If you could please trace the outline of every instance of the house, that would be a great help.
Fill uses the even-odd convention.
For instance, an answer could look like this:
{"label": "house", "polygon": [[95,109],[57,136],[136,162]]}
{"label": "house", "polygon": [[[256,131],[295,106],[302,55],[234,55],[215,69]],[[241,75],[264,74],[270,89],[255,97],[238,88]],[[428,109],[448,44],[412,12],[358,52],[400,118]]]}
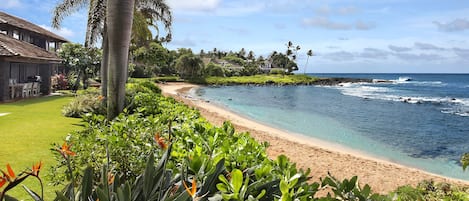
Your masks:
{"label": "house", "polygon": [[41,94],[46,95],[50,93],[51,87],[51,75],[57,73],[57,68],[61,63],[61,59],[57,57],[55,51],[60,48],[61,44],[68,41],[67,40],[41,27],[22,19],[0,11],[0,102],[32,95],[33,89],[28,87],[36,86],[34,94]]}

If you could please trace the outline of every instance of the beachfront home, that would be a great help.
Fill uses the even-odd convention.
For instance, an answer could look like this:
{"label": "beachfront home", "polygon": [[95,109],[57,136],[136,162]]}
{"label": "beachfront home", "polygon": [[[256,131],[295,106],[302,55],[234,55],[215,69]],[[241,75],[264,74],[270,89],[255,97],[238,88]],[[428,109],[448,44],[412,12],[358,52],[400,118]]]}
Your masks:
{"label": "beachfront home", "polygon": [[51,75],[57,73],[57,69],[61,62],[61,59],[57,57],[55,51],[60,48],[61,44],[68,41],[67,40],[41,27],[22,19],[0,11],[0,102],[14,99],[27,97],[41,94],[45,95],[50,93],[51,87]]}

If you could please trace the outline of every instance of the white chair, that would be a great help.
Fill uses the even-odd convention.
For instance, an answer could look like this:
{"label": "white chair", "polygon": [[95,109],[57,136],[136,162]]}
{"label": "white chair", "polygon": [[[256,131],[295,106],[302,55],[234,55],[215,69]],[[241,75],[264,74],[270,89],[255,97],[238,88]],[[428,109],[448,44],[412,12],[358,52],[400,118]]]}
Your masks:
{"label": "white chair", "polygon": [[23,90],[22,97],[25,98],[30,96],[31,94],[32,87],[32,83],[25,83],[23,86]]}
{"label": "white chair", "polygon": [[40,92],[40,83],[38,82],[34,82],[32,86],[32,95],[34,96],[38,96]]}

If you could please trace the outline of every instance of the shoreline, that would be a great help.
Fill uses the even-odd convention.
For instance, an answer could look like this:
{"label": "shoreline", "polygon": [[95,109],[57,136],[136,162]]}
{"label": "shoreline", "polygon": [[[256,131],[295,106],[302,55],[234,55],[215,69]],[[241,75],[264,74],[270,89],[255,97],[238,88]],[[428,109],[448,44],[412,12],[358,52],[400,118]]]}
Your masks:
{"label": "shoreline", "polygon": [[213,124],[219,126],[225,121],[230,121],[234,125],[238,132],[249,132],[257,141],[270,143],[267,149],[268,156],[273,159],[282,154],[288,156],[291,161],[296,163],[298,168],[306,169],[310,167],[311,171],[312,180],[319,182],[319,178],[327,176],[328,172],[340,180],[349,179],[353,176],[358,176],[361,184],[369,184],[372,188],[374,192],[385,193],[395,190],[400,186],[407,185],[415,185],[424,180],[434,180],[432,181],[468,186],[469,181],[451,178],[431,173],[415,168],[402,165],[349,148],[342,145],[325,141],[280,129],[258,122],[249,118],[218,105],[194,98],[187,95],[188,91],[201,86],[187,83],[168,83],[159,85],[164,95],[171,96],[177,100],[181,101],[190,106],[198,109],[203,117]]}

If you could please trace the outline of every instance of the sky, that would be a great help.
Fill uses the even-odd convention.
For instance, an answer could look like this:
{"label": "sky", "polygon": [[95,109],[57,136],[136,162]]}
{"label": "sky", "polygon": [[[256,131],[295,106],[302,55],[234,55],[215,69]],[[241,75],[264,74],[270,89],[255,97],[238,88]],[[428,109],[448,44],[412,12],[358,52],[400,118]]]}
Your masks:
{"label": "sky", "polygon": [[[285,52],[288,41],[300,46],[297,62],[301,73],[305,70],[311,73],[469,73],[469,1],[463,0],[293,0],[166,0],[173,13],[173,40],[165,45],[168,49],[190,48],[197,54],[201,49],[208,51],[215,49],[227,51],[238,51],[242,48],[253,51],[258,56],[267,56],[274,51]],[[83,43],[86,27],[87,9],[82,9],[64,19],[61,30],[50,29],[53,8],[61,0],[2,0],[0,10],[35,23],[74,42]],[[308,59],[305,53],[311,49],[315,55]]]}

